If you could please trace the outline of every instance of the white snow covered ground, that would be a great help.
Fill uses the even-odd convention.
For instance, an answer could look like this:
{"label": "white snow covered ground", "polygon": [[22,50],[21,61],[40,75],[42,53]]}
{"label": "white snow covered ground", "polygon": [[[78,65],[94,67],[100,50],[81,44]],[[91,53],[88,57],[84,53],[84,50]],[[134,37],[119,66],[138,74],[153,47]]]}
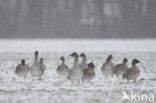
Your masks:
{"label": "white snow covered ground", "polygon": [[[156,40],[154,39],[136,40],[138,39],[132,40],[129,39],[125,40],[117,40],[113,39],[107,40],[83,40],[57,39],[41,40],[43,39],[33,40],[18,40],[1,39],[0,42],[0,103],[74,103],[128,103],[131,101],[125,100],[120,100],[123,96],[123,91],[129,94],[133,91],[139,95],[144,94],[151,94],[155,96],[155,103],[156,101]],[[60,64],[59,60],[60,56],[65,56],[66,60],[66,64],[71,68],[73,62],[73,58],[68,55],[74,51],[76,51],[79,53],[86,52],[87,56],[87,63],[91,62],[95,63],[96,77],[89,83],[82,84],[82,82],[78,87],[76,82],[72,85],[69,81],[62,77],[60,79],[56,73],[56,67]],[[130,68],[132,59],[136,58],[140,60],[143,64],[137,64],[141,71],[141,75],[138,79],[137,83],[127,83],[127,81],[120,78],[118,79],[115,75],[112,79],[111,77],[105,79],[100,70],[100,69],[106,58],[110,54],[112,54],[114,58],[113,61],[114,64],[120,63],[124,57],[128,57],[128,64]],[[38,50],[40,54],[39,56],[44,58],[47,68],[42,80],[33,80],[30,75],[25,79],[17,77],[15,73],[14,73],[16,65],[20,63],[21,59],[25,59],[27,64],[31,67],[33,60],[33,51]],[[133,103],[144,103],[149,102],[145,100],[141,102],[138,101]],[[81,59],[78,60],[81,61]]]}

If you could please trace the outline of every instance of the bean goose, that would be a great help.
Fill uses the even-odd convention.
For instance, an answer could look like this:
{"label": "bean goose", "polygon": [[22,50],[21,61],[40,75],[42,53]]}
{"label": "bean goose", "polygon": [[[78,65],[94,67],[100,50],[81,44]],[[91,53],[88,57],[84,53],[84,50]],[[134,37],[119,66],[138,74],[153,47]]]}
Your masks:
{"label": "bean goose", "polygon": [[83,78],[82,79],[83,81],[86,80],[89,82],[91,80],[95,77],[95,73],[94,69],[95,67],[93,63],[89,63],[88,66],[88,68],[83,71]]}
{"label": "bean goose", "polygon": [[116,74],[116,75],[119,79],[119,76],[122,76],[128,68],[127,63],[128,62],[126,57],[125,59],[124,57],[123,62],[122,64],[118,64],[114,67],[113,71],[114,69],[113,73]]}
{"label": "bean goose", "polygon": [[132,63],[132,67],[127,70],[126,71],[123,75],[123,79],[126,78],[128,83],[130,79],[131,80],[134,80],[134,84],[135,83],[137,78],[138,78],[140,74],[140,70],[138,68],[136,64],[140,63],[141,62],[137,59],[133,59]]}
{"label": "bean goose", "polygon": [[102,73],[106,76],[104,77],[108,78],[106,77],[112,75],[112,70],[113,72],[112,68],[113,70],[113,65],[114,65],[111,60],[113,59],[113,56],[111,55],[109,55],[106,60],[104,64],[102,65],[101,69]]}
{"label": "bean goose", "polygon": [[30,69],[30,72],[33,78],[35,77],[39,77],[40,80],[46,68],[45,64],[43,62],[43,58],[40,59],[40,61],[38,61],[38,55],[39,55],[38,51],[35,51],[34,55],[35,55],[34,63],[33,64]]}
{"label": "bean goose", "polygon": [[82,80],[83,73],[82,69],[79,68],[78,61],[78,54],[75,52],[70,55],[70,56],[74,57],[74,62],[73,66],[69,71],[68,78],[67,79],[71,80],[71,83],[73,83],[73,81],[78,81],[78,85],[81,79]]}
{"label": "bean goose", "polygon": [[23,77],[26,78],[26,77],[29,72],[29,67],[26,63],[25,65],[25,61],[24,58],[21,62],[21,64],[19,64],[16,68],[15,72],[19,77]]}
{"label": "bean goose", "polygon": [[83,70],[88,68],[88,66],[86,62],[86,57],[85,53],[83,53],[79,55],[81,56],[79,57],[82,57],[82,61],[79,65],[79,67]]}
{"label": "bean goose", "polygon": [[67,65],[65,63],[65,58],[63,56],[59,59],[62,61],[62,65],[61,63],[57,68],[57,73],[59,76],[60,77],[62,75],[66,77],[68,76],[69,69]]}

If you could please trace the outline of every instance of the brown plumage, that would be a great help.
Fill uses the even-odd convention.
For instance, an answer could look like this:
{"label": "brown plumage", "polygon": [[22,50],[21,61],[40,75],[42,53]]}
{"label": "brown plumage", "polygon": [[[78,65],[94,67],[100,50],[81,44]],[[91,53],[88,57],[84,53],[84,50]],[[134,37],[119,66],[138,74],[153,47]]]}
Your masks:
{"label": "brown plumage", "polygon": [[119,79],[119,76],[122,76],[128,68],[127,63],[128,62],[126,57],[125,59],[124,57],[123,62],[122,64],[118,64],[112,69],[114,70],[113,73],[116,74],[116,75]]}
{"label": "brown plumage", "polygon": [[87,63],[86,62],[86,54],[85,53],[81,53],[80,56],[81,58],[82,56],[82,61],[79,65],[79,66],[83,71],[83,69],[87,69],[88,67]]}
{"label": "brown plumage", "polygon": [[136,81],[136,80],[139,76],[140,75],[140,71],[136,65],[137,64],[141,62],[137,59],[133,59],[132,63],[132,67],[127,70],[126,71],[123,75],[123,79],[126,78],[129,83],[129,80],[134,80],[135,83]]}
{"label": "brown plumage", "polygon": [[21,64],[19,64],[16,68],[15,72],[19,77],[23,77],[26,78],[26,77],[29,72],[29,67],[26,63],[25,65],[25,61],[24,58],[21,62]]}
{"label": "brown plumage", "polygon": [[40,80],[42,76],[43,75],[46,68],[45,64],[43,62],[43,58],[40,58],[40,61],[38,61],[38,55],[39,55],[38,51],[34,51],[36,52],[34,53],[35,57],[34,62],[30,69],[30,74],[31,72],[32,77],[39,77]]}
{"label": "brown plumage", "polygon": [[83,81],[86,80],[89,82],[91,80],[95,77],[95,73],[94,69],[95,67],[93,63],[89,63],[88,66],[88,68],[83,70],[83,75],[82,79]]}
{"label": "brown plumage", "polygon": [[106,76],[105,77],[112,75],[113,67],[114,65],[111,60],[113,59],[113,56],[111,55],[109,55],[106,60],[106,62],[102,65],[101,69],[102,73]]}
{"label": "brown plumage", "polygon": [[70,55],[70,56],[74,57],[74,62],[73,66],[69,71],[68,78],[67,79],[71,80],[72,84],[73,82],[74,81],[78,81],[78,85],[81,79],[82,80],[83,73],[82,69],[79,68],[78,63],[78,54],[75,52]]}
{"label": "brown plumage", "polygon": [[61,63],[57,68],[57,73],[59,76],[60,77],[62,75],[66,77],[68,76],[69,69],[67,65],[65,63],[65,58],[63,56],[59,59],[62,61],[62,65]]}

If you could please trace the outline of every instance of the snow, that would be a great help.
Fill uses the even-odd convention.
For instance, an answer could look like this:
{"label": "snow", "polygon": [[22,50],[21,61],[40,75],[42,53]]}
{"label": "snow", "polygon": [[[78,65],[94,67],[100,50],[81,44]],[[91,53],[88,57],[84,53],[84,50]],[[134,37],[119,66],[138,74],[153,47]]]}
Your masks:
{"label": "snow", "polygon": [[[44,40],[40,39],[28,40],[8,40],[2,39],[0,42],[0,99],[0,103],[63,103],[110,103],[125,103],[125,101],[121,101],[123,91],[129,92],[133,91],[147,93],[147,94],[151,93],[156,96],[156,62],[156,50],[155,43],[156,45],[156,40],[152,39],[140,40],[94,40],[80,40],[60,39]],[[89,83],[87,82],[79,85],[75,82],[72,86],[69,80],[67,80],[63,77],[59,78],[56,72],[56,68],[60,63],[59,56],[65,56],[66,64],[71,68],[73,62],[73,58],[68,55],[74,51],[78,51],[79,55],[82,52],[86,52],[87,58],[87,63],[92,62],[95,64],[96,77]],[[124,57],[128,57],[128,65],[130,68],[132,59],[136,58],[140,60],[143,64],[138,64],[139,69],[141,70],[141,74],[138,79],[137,83],[128,83],[120,78],[116,78],[116,76],[110,77],[106,79],[101,73],[100,69],[106,58],[110,54],[114,56],[113,63],[117,64],[121,62]],[[33,54],[34,50],[39,50],[39,56],[44,58],[45,62],[47,68],[43,77],[43,80],[33,80],[30,75],[25,79],[17,77],[14,72],[17,65],[24,58],[29,66],[31,66],[33,62]],[[81,59],[78,60],[81,61]]]}

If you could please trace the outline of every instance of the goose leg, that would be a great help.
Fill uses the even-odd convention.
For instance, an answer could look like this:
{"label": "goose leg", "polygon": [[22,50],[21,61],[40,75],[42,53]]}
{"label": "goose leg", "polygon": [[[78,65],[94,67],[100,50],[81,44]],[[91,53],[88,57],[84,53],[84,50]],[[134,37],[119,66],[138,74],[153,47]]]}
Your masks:
{"label": "goose leg", "polygon": [[32,75],[32,79],[34,80],[34,75]]}
{"label": "goose leg", "polygon": [[132,82],[135,83],[136,83],[136,79]]}
{"label": "goose leg", "polygon": [[88,84],[90,82],[88,79]]}
{"label": "goose leg", "polygon": [[129,83],[129,80],[127,80],[127,83]]}
{"label": "goose leg", "polygon": [[82,80],[82,83],[84,83],[84,80]]}
{"label": "goose leg", "polygon": [[42,80],[42,77],[40,75],[38,80]]}
{"label": "goose leg", "polygon": [[73,82],[71,79],[71,87],[73,83]]}
{"label": "goose leg", "polygon": [[25,74],[24,79],[26,79],[26,75]]}
{"label": "goose leg", "polygon": [[78,82],[78,86],[80,82],[80,81],[79,79]]}

